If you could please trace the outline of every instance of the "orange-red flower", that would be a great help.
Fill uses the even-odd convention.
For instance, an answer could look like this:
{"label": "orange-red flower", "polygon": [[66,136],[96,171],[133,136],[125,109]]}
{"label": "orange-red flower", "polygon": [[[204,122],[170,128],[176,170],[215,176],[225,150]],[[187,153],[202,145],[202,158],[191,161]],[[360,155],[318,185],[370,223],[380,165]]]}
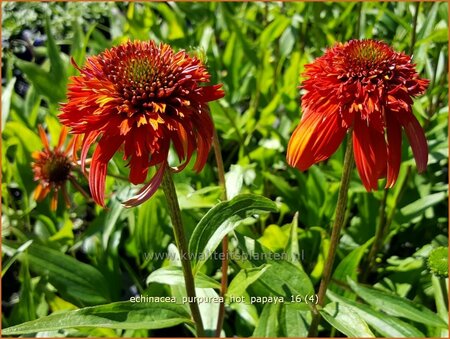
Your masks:
{"label": "orange-red flower", "polygon": [[67,137],[68,129],[63,126],[57,146],[52,150],[49,145],[49,141],[43,128],[39,126],[39,132],[44,148],[42,151],[38,151],[31,153],[34,160],[32,167],[34,174],[34,181],[40,181],[34,192],[34,199],[38,201],[42,200],[53,190],[51,201],[51,210],[57,210],[58,192],[62,191],[66,205],[70,206],[70,200],[67,193],[66,182],[71,179],[72,159],[69,154],[73,143],[73,138],[69,143],[64,150],[63,147]]}
{"label": "orange-red flower", "polygon": [[369,191],[378,189],[378,179],[387,177],[386,187],[392,187],[397,180],[401,159],[402,128],[404,129],[412,149],[419,173],[426,170],[428,153],[427,143],[423,130],[412,112],[413,97],[423,93],[430,81],[419,78],[409,56],[396,52],[384,42],[369,40],[352,40],[344,44],[339,43],[329,49],[312,63],[306,66],[305,77],[302,87],[305,91],[302,100],[303,115],[300,123],[293,133],[288,145],[287,158],[289,164],[301,170],[306,170],[312,165],[328,158],[336,151],[349,130],[353,131],[353,147],[357,169],[365,188]]}
{"label": "orange-red flower", "polygon": [[221,98],[224,94],[220,89],[221,85],[204,86],[200,84],[210,82],[210,77],[203,63],[197,57],[191,57],[184,51],[175,53],[168,44],[156,44],[152,41],[148,42],[133,41],[109,49],[97,56],[89,57],[82,69],[77,67],[81,75],[72,77],[68,90],[68,102],[63,105],[60,120],[72,129],[72,133],[84,135],[81,157],[83,169],[90,145],[98,140],[92,159],[89,175],[89,184],[94,201],[103,206],[106,173],[108,162],[119,149],[123,150],[125,160],[129,161],[130,172],[129,179],[133,184],[142,184],[146,179],[149,166],[159,165],[159,169],[152,179],[141,189],[137,196],[125,202],[125,206],[135,206],[148,199],[160,185],[166,165],[169,149],[172,144],[182,164],[175,170],[181,170],[186,166],[195,150],[197,150],[197,157],[194,169],[199,172],[206,163],[213,136],[213,124],[208,110],[207,102]]}

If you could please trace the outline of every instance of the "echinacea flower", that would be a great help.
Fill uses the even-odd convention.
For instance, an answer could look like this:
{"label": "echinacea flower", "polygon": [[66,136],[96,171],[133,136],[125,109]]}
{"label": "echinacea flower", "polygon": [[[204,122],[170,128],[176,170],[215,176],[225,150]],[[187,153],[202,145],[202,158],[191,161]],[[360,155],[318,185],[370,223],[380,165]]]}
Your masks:
{"label": "echinacea flower", "polygon": [[44,150],[32,152],[32,156],[34,160],[32,164],[32,169],[34,173],[34,180],[39,182],[34,192],[34,199],[38,201],[42,200],[52,191],[51,205],[51,210],[57,210],[58,192],[61,191],[67,206],[70,206],[70,200],[67,191],[66,182],[71,179],[72,161],[70,154],[73,143],[73,138],[64,149],[63,147],[67,137],[68,129],[63,126],[59,138],[57,146],[53,149],[50,148],[46,133],[43,128],[39,124],[39,134],[44,146]]}
{"label": "echinacea flower", "polygon": [[171,143],[182,164],[174,169],[180,171],[188,164],[195,149],[197,154],[194,170],[200,171],[205,164],[212,143],[213,127],[207,103],[220,98],[224,95],[220,85],[206,86],[200,84],[210,82],[210,76],[201,60],[182,51],[175,53],[169,45],[160,43],[135,41],[123,44],[105,51],[99,55],[89,57],[83,68],[77,68],[82,74],[72,77],[68,89],[68,102],[62,106],[61,122],[70,127],[72,133],[84,136],[81,157],[83,170],[89,147],[98,140],[92,158],[89,176],[90,189],[94,200],[104,207],[104,195],[107,166],[109,161],[117,151],[123,150],[125,160],[129,161],[129,181],[135,185],[143,183],[146,179],[149,167],[159,166],[155,175],[138,193],[135,197],[125,202],[125,206],[135,206],[147,200],[159,188],[167,162],[169,150]]}
{"label": "echinacea flower", "polygon": [[336,151],[348,131],[353,132],[353,149],[357,168],[363,184],[368,191],[378,189],[378,179],[386,177],[386,188],[393,186],[398,176],[401,160],[402,128],[404,129],[412,149],[419,173],[426,170],[428,154],[427,142],[422,128],[412,112],[413,97],[423,94],[430,81],[420,78],[410,57],[402,53],[395,52],[390,46],[383,42],[372,40],[352,40],[344,44],[339,43],[329,49],[312,63],[306,66],[305,77],[302,87],[305,91],[301,103],[303,114],[300,123],[292,134],[287,151],[287,160],[290,165],[301,170],[306,170],[312,165],[328,158]]}

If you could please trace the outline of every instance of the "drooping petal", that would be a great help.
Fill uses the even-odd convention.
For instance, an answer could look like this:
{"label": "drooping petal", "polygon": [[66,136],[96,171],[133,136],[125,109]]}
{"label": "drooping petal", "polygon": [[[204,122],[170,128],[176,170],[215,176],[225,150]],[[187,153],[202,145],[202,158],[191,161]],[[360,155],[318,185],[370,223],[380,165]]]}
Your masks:
{"label": "drooping petal", "polygon": [[140,183],[144,182],[147,176],[149,160],[148,158],[148,154],[144,154],[141,156],[134,155],[131,157],[130,166],[130,171],[129,178],[131,183],[135,185],[142,184]]}
{"label": "drooping petal", "polygon": [[[196,142],[194,137],[191,136],[186,133],[186,129],[184,127],[180,126],[173,134],[172,140],[178,156],[182,151],[183,157],[179,156],[180,161],[184,160],[182,163],[175,167],[171,167],[173,172],[177,173],[183,170],[189,163],[191,159],[195,147],[194,143]],[[192,129],[187,129],[190,130]]]}
{"label": "drooping petal", "polygon": [[367,191],[375,190],[378,189],[378,179],[383,176],[386,170],[387,158],[387,152],[384,134],[377,131],[369,127],[366,121],[359,118],[355,119],[353,138],[353,147],[356,166],[362,181]]}
{"label": "drooping petal", "polygon": [[186,157],[188,148],[188,144],[189,140],[188,135],[186,131],[186,129],[182,123],[177,123],[177,128],[171,133],[171,137],[173,144],[175,150],[177,154],[180,161],[184,160]]}
{"label": "drooping petal", "polygon": [[427,167],[428,157],[428,147],[426,138],[423,129],[418,121],[409,109],[405,111],[401,111],[394,115],[397,120],[398,120],[405,130],[408,139],[412,149],[413,153],[417,166],[418,172],[421,173],[425,171]]}
{"label": "drooping petal", "polygon": [[113,137],[103,136],[98,143],[93,155],[89,175],[89,185],[92,196],[95,202],[104,207],[104,197],[105,185],[107,166],[109,161],[113,156],[124,140],[118,137]]}
{"label": "drooping petal", "polygon": [[213,132],[213,123],[209,114],[205,108],[197,114],[195,119],[193,119],[193,123],[197,130],[196,132],[197,150],[197,156],[196,161],[193,168],[196,172],[200,172],[203,168],[207,161],[208,155],[212,144]]}
{"label": "drooping petal", "polygon": [[319,113],[310,114],[304,119],[300,123],[292,135],[289,142],[287,152],[287,160],[289,164],[303,171],[307,169],[312,165],[328,158],[336,151],[345,136],[346,130],[340,123],[340,118],[338,114],[330,114],[326,116]]}
{"label": "drooping petal", "polygon": [[164,172],[167,168],[167,163],[162,163],[157,171],[150,181],[133,197],[123,203],[124,206],[128,208],[137,206],[150,198],[157,190],[161,183],[163,178]]}
{"label": "drooping petal", "polygon": [[387,112],[386,117],[386,125],[388,150],[387,157],[387,179],[385,188],[389,188],[393,186],[397,180],[402,157],[401,152],[402,139],[401,126],[392,114],[391,112]]}
{"label": "drooping petal", "polygon": [[49,186],[43,187],[40,183],[36,188],[33,196],[34,200],[39,201],[43,200],[47,195],[50,191],[50,187]]}
{"label": "drooping petal", "polygon": [[100,134],[100,132],[96,131],[94,132],[90,132],[86,134],[85,135],[83,139],[83,144],[81,154],[81,166],[83,172],[85,169],[85,164],[87,155],[89,148],[94,142]]}
{"label": "drooping petal", "polygon": [[58,199],[58,191],[56,190],[54,190],[52,195],[50,207],[51,211],[56,211],[57,207]]}

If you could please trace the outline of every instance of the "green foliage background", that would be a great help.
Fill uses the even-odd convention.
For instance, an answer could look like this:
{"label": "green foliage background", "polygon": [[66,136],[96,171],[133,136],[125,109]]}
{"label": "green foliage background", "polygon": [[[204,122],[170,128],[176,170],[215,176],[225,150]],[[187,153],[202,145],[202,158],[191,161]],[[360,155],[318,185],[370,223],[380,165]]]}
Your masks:
{"label": "green foliage background", "polygon": [[[69,63],[70,55],[81,66],[87,57],[130,39],[153,40],[169,43],[176,49],[184,49],[204,59],[215,83],[222,83],[227,96],[210,106],[222,146],[229,198],[237,196],[227,208],[233,208],[245,199],[254,210],[218,224],[212,209],[221,196],[213,153],[200,176],[189,168],[174,176],[188,236],[201,224],[211,232],[211,239],[220,239],[217,229],[224,222],[229,223],[231,253],[290,253],[291,257],[281,260],[231,260],[229,273],[230,289],[235,296],[282,296],[289,300],[299,294],[303,302],[279,304],[230,303],[227,308],[223,335],[230,336],[307,336],[312,307],[304,301],[318,286],[329,244],[329,229],[335,207],[342,169],[343,147],[329,160],[302,173],[287,166],[285,159],[287,142],[300,117],[299,87],[304,66],[336,42],[360,37],[385,40],[396,50],[411,54],[422,76],[432,81],[425,95],[414,101],[414,112],[426,132],[430,153],[427,173],[418,176],[409,145],[405,141],[400,178],[392,190],[367,193],[354,170],[352,177],[346,225],[339,249],[327,305],[323,308],[320,335],[404,337],[447,336],[447,278],[432,275],[425,264],[433,247],[447,246],[448,202],[448,6],[447,2],[307,3],[302,2],[208,3],[25,3],[2,2],[2,86],[2,325],[5,335],[38,333],[49,336],[144,337],[193,334],[187,306],[167,303],[153,304],[122,302],[137,294],[181,297],[184,293],[176,260],[153,257],[157,253],[174,253],[173,237],[162,191],[137,209],[125,209],[119,204],[134,193],[129,183],[108,177],[106,191],[111,193],[107,210],[88,202],[75,190],[70,191],[74,206],[67,210],[61,200],[56,214],[50,211],[49,199],[37,204],[31,197],[35,186],[31,169],[31,153],[42,148],[36,125],[44,124],[55,146],[61,127],[57,118],[59,103],[65,101],[68,76],[78,73]],[[217,296],[220,278],[220,261],[210,259],[198,266],[197,280],[199,296]],[[206,328],[212,331],[216,324],[217,304],[200,305]],[[386,231],[375,254],[375,265],[368,270],[368,255],[378,225]],[[108,171],[115,176],[128,176],[120,155],[114,158]],[[193,236],[192,249],[207,247]],[[88,190],[86,181],[79,175],[79,183]],[[387,212],[380,213],[383,201]],[[72,313],[59,313],[79,309]]]}

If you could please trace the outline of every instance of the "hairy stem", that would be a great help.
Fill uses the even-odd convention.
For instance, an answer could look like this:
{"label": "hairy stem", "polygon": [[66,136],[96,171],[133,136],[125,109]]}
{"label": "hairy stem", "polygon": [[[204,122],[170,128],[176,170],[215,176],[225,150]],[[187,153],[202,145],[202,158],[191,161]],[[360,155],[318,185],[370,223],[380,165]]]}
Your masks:
{"label": "hairy stem", "polygon": [[198,304],[196,300],[196,296],[194,279],[191,264],[188,253],[188,247],[181,216],[181,213],[171,173],[169,166],[165,170],[162,183],[163,190],[168,204],[170,217],[172,222],[174,235],[176,244],[179,251],[185,282],[187,296],[194,301],[189,303],[193,319],[196,327],[197,337],[204,337],[204,329]]}
{"label": "hairy stem", "polygon": [[[325,300],[325,296],[331,277],[332,270],[334,262],[342,228],[344,224],[344,219],[347,206],[348,194],[351,173],[353,168],[353,159],[352,132],[350,131],[347,142],[343,167],[343,171],[339,191],[336,209],[335,219],[333,224],[330,242],[330,246],[328,256],[326,260],[324,270],[321,281],[318,294],[318,305],[323,307]],[[308,337],[317,337],[320,318],[320,314],[316,309],[313,313],[313,319],[309,330]]]}

